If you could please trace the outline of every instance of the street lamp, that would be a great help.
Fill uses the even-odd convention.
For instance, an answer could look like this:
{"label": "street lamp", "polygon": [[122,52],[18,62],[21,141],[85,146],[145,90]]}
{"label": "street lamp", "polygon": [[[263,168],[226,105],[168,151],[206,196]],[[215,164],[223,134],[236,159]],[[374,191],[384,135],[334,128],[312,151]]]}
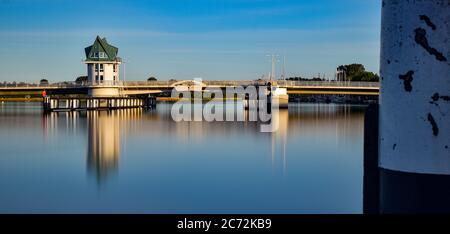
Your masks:
{"label": "street lamp", "polygon": [[277,57],[280,55],[273,54],[271,55],[267,55],[265,56],[269,56],[271,57],[272,69],[269,79],[269,80],[276,79],[275,72],[276,74],[276,62],[278,62]]}

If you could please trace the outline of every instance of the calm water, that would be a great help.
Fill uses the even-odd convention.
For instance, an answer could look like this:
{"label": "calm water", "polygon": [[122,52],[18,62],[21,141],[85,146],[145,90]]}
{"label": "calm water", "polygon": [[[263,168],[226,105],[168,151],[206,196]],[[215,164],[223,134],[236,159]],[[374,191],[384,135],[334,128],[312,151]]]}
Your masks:
{"label": "calm water", "polygon": [[280,130],[275,133],[261,133],[258,124],[253,122],[174,122],[170,117],[170,104],[158,104],[156,110],[146,111],[139,109],[124,110],[42,114],[40,103],[0,103],[0,213],[212,213],[362,213],[363,139],[363,106],[356,106],[317,104],[294,104],[280,114]]}

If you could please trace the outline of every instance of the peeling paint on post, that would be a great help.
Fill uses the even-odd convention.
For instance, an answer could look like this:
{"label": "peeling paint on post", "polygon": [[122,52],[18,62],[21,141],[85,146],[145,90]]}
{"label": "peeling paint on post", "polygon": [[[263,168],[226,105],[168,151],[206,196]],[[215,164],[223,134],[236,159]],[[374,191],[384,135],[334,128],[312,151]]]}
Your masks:
{"label": "peeling paint on post", "polygon": [[[442,188],[450,183],[450,150],[446,146],[450,145],[450,102],[446,101],[450,93],[450,0],[383,0],[382,21],[380,71],[382,78],[380,101],[380,120],[379,165],[381,169],[381,212],[393,213],[436,212],[450,212],[450,201],[421,201],[429,197],[441,197],[440,193],[446,193],[446,200],[450,194],[450,188]],[[438,181],[447,181],[447,183],[432,187],[434,182],[427,179]],[[395,200],[401,197],[402,193],[412,199]],[[423,180],[417,177],[421,174],[428,176]],[[399,179],[406,180],[415,179],[412,181],[399,181]],[[425,185],[419,184],[423,182],[429,184]],[[391,64],[390,61],[399,61]]]}

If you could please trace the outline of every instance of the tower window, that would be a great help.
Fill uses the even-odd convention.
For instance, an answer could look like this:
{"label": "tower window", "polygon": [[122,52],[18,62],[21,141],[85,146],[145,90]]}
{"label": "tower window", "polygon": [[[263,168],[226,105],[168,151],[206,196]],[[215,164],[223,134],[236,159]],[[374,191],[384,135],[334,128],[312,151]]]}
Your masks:
{"label": "tower window", "polygon": [[104,67],[103,64],[100,64],[100,72],[103,72],[104,71]]}
{"label": "tower window", "polygon": [[113,72],[116,72],[117,71],[117,67],[116,66],[118,65],[114,64],[113,67]]}
{"label": "tower window", "polygon": [[107,54],[104,52],[93,52],[92,54],[91,52],[90,58],[107,58]]}
{"label": "tower window", "polygon": [[95,70],[97,73],[99,70],[99,64],[94,64]]}
{"label": "tower window", "polygon": [[103,81],[103,75],[100,75],[100,81]]}
{"label": "tower window", "polygon": [[105,52],[99,52],[99,58],[107,58],[107,57]]}

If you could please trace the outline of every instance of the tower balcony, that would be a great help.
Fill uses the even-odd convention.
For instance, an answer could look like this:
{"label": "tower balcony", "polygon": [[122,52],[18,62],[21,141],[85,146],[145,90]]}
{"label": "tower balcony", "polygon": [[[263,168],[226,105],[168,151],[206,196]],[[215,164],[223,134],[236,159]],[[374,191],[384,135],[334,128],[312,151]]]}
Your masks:
{"label": "tower balcony", "polygon": [[97,64],[101,63],[106,64],[121,64],[122,62],[122,58],[118,57],[116,57],[116,58],[112,60],[108,59],[93,59],[91,58],[83,60],[82,62],[86,64]]}

